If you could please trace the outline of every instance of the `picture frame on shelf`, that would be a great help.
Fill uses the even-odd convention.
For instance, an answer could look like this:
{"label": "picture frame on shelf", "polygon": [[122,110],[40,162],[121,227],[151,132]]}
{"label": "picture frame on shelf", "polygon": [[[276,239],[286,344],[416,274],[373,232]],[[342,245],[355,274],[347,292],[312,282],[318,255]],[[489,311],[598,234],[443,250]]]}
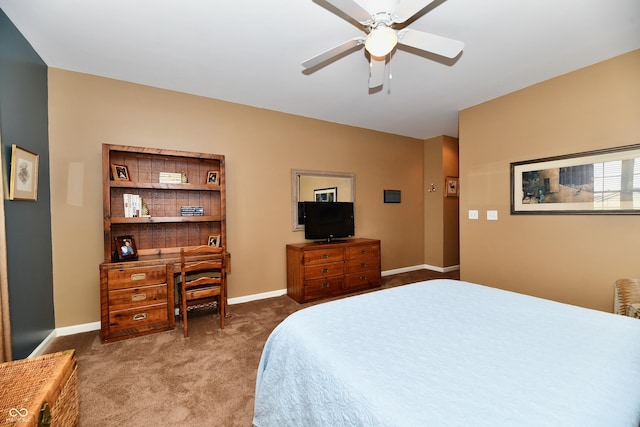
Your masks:
{"label": "picture frame on shelf", "polygon": [[446,191],[445,192],[445,196],[448,197],[458,197],[459,193],[459,178],[457,177],[446,177],[445,184]]}
{"label": "picture frame on shelf", "polygon": [[207,174],[207,178],[206,183],[212,185],[219,185],[218,172],[219,171],[208,171]]}
{"label": "picture frame on shelf", "polygon": [[337,187],[329,187],[331,188],[314,189],[314,200],[317,202],[338,202],[337,193]]}
{"label": "picture frame on shelf", "polygon": [[36,201],[37,197],[38,175],[39,155],[35,153],[20,147],[12,143],[11,169],[10,178],[10,191],[9,200],[16,200]]}
{"label": "picture frame on shelf", "polygon": [[123,236],[119,236],[115,237],[115,250],[113,258],[120,261],[130,260],[134,260],[138,258],[138,253],[134,238],[130,235]]}
{"label": "picture frame on shelf", "polygon": [[630,145],[511,163],[511,214],[596,214],[603,215],[640,214],[640,184],[638,184],[640,165],[640,144]]}
{"label": "picture frame on shelf", "polygon": [[130,181],[130,178],[128,169],[126,165],[111,164],[112,173],[114,181]]}
{"label": "picture frame on shelf", "polygon": [[220,247],[220,235],[209,235],[208,240],[208,246],[215,247]]}

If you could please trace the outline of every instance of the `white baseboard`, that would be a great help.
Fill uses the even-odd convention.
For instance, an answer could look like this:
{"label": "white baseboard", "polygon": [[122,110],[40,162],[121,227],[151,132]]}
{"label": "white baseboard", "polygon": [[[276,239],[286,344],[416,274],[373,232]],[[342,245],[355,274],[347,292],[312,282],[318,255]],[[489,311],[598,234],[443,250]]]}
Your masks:
{"label": "white baseboard", "polygon": [[[33,357],[42,354],[55,338],[60,336],[64,336],[93,331],[100,330],[100,322],[92,322],[90,323],[82,324],[58,328],[52,331],[42,343],[33,351],[29,357]],[[396,274],[425,269],[444,273],[459,270],[459,265],[447,267],[439,267],[423,264],[384,271],[381,273],[382,277]],[[284,288],[279,290],[227,299],[229,305],[231,305],[254,301],[286,295],[288,289]]]}
{"label": "white baseboard", "polygon": [[57,336],[57,331],[55,328],[32,352],[28,357],[29,358],[36,357],[42,355],[48,347],[58,335]]}

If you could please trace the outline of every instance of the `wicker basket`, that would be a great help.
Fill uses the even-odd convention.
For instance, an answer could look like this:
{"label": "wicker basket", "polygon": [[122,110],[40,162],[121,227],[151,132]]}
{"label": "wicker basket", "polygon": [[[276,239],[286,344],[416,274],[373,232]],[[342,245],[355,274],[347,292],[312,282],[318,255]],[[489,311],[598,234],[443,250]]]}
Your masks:
{"label": "wicker basket", "polygon": [[615,283],[614,308],[614,313],[627,316],[636,317],[634,313],[635,311],[634,307],[631,307],[631,304],[640,304],[640,279],[618,279]]}
{"label": "wicker basket", "polygon": [[8,362],[0,364],[0,426],[34,426],[47,425],[65,427],[79,425],[79,412],[77,367],[74,350],[49,354],[33,358]]}

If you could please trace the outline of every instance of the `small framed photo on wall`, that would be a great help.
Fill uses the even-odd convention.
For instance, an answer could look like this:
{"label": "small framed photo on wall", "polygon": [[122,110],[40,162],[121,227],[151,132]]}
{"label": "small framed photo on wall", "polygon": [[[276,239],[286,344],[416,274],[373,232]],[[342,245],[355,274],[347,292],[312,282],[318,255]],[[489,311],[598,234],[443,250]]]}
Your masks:
{"label": "small framed photo on wall", "polygon": [[458,197],[459,192],[458,177],[447,177],[445,183],[445,189],[446,187],[445,196],[448,197]]}
{"label": "small framed photo on wall", "polygon": [[11,166],[9,200],[18,200],[37,201],[37,196],[38,172],[39,155],[24,149],[12,143]]}

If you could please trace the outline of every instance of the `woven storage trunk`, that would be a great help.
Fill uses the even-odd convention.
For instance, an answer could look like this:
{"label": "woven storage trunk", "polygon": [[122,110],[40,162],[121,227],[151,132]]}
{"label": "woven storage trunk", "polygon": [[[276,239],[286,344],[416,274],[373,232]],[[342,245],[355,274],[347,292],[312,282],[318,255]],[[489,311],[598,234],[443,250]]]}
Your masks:
{"label": "woven storage trunk", "polygon": [[79,413],[77,367],[74,350],[54,353],[33,358],[8,362],[0,364],[0,426],[32,426],[47,425],[65,427],[79,425]]}

